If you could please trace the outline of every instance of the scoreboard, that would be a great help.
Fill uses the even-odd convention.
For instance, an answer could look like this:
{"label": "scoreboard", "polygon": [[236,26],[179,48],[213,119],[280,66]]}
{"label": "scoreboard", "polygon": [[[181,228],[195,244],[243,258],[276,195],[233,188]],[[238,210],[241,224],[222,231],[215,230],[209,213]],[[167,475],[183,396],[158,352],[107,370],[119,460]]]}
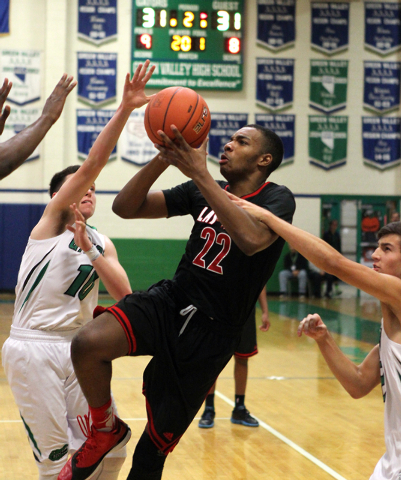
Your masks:
{"label": "scoreboard", "polygon": [[241,90],[243,71],[243,0],[232,1],[216,0],[133,0],[132,17],[132,51],[131,72],[135,71],[137,65],[147,59],[151,59],[151,64],[156,65],[156,69],[148,83],[148,87],[161,88],[178,85],[195,89],[230,90]]}

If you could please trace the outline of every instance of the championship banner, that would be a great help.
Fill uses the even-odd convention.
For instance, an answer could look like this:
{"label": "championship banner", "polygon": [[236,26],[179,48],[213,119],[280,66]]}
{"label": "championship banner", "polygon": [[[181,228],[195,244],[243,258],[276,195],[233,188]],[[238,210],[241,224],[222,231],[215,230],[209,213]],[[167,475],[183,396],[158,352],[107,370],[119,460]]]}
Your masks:
{"label": "championship banner", "polygon": [[94,53],[77,52],[78,66],[78,99],[93,106],[100,106],[116,99],[116,84],[117,62],[117,53]]}
{"label": "championship banner", "polygon": [[347,151],[347,143],[348,117],[344,116],[309,116],[309,151],[310,163],[327,170],[344,165],[346,163]]}
{"label": "championship banner", "polygon": [[257,74],[256,101],[257,105],[273,111],[277,111],[291,106],[293,102],[294,70],[294,59],[289,59],[257,58]]}
{"label": "championship banner", "polygon": [[224,152],[224,147],[230,140],[233,135],[241,128],[248,124],[248,114],[238,114],[216,113],[212,113],[211,118],[211,125],[209,133],[208,154],[208,158],[214,162],[219,163],[221,154]]}
{"label": "championship banner", "polygon": [[[99,110],[79,109],[77,112],[77,136],[78,158],[85,160],[88,155],[91,148],[97,137],[114,114],[115,112],[111,110]],[[117,150],[115,146],[110,156],[109,161],[115,160],[117,156]]]}
{"label": "championship banner", "polygon": [[401,117],[362,117],[363,158],[365,163],[382,170],[401,164]]}
{"label": "championship banner", "polygon": [[158,151],[147,135],[144,125],[145,109],[141,110],[134,110],[131,114],[124,128],[119,140],[119,146],[122,160],[139,166],[143,166],[150,162],[158,153]]}
{"label": "championship banner", "polygon": [[41,87],[41,55],[39,51],[9,50],[2,50],[0,53],[0,77],[5,77],[14,84],[8,96],[7,100],[21,106],[34,102],[40,99]]}
{"label": "championship banner", "polygon": [[348,60],[311,60],[310,65],[310,107],[311,107],[327,114],[333,113],[346,107],[347,95],[348,73]]}
{"label": "championship banner", "polygon": [[9,34],[9,0],[1,0],[0,5],[0,35],[4,35]]}
{"label": "championship banner", "polygon": [[[5,124],[3,132],[1,136],[1,141],[2,143],[8,140],[21,131],[36,121],[40,117],[41,113],[41,109],[37,108],[29,107],[15,107],[11,109],[11,112]],[[39,144],[26,161],[30,161],[39,158],[40,154],[40,146]]]}
{"label": "championship banner", "polygon": [[292,163],[294,161],[295,149],[295,115],[281,115],[259,114],[255,114],[255,123],[265,127],[275,132],[282,140],[284,148],[284,156],[281,165]]}
{"label": "championship banner", "polygon": [[383,56],[395,52],[401,48],[401,3],[380,3],[376,2],[372,3],[368,2],[365,5],[365,48]]}
{"label": "championship banner", "polygon": [[325,2],[311,2],[311,38],[312,48],[328,55],[336,54],[348,48],[349,40],[349,3]]}
{"label": "championship banner", "polygon": [[295,42],[295,25],[296,5],[295,0],[258,0],[257,23],[257,38],[256,43],[271,50],[276,52],[282,49],[292,46]]}
{"label": "championship banner", "polygon": [[401,62],[380,62],[364,61],[364,107],[376,113],[383,114],[387,113],[400,107],[400,98]]}
{"label": "championship banner", "polygon": [[97,45],[113,40],[117,38],[117,0],[98,1],[90,0],[79,0],[78,13],[78,37]]}

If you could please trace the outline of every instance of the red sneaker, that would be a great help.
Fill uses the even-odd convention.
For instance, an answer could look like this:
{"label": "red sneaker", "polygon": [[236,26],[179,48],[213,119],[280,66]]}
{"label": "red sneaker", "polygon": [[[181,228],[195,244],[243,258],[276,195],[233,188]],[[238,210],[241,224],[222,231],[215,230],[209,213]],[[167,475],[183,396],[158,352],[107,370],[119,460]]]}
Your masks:
{"label": "red sneaker", "polygon": [[93,425],[89,428],[89,417],[85,415],[84,420],[79,415],[78,420],[82,430],[88,438],[76,453],[67,462],[58,476],[58,480],[84,480],[92,478],[99,470],[102,461],[107,454],[120,449],[128,442],[131,436],[131,431],[128,425],[115,416],[115,425],[113,430],[109,432],[99,431],[94,428]]}

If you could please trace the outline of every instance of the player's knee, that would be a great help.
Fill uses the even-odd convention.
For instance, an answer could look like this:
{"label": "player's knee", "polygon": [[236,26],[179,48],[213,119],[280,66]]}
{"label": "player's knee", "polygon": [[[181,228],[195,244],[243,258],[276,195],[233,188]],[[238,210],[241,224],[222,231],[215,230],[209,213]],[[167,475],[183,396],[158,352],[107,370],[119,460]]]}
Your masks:
{"label": "player's knee", "polygon": [[71,357],[74,364],[80,360],[84,359],[88,355],[92,356],[96,346],[96,336],[89,325],[86,325],[73,337],[71,345]]}

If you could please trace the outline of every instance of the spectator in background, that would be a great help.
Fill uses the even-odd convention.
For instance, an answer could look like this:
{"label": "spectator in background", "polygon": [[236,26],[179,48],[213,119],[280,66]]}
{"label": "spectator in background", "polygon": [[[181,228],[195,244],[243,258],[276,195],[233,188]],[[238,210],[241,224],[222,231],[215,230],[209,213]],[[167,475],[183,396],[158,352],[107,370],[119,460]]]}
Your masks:
{"label": "spectator in background", "polygon": [[284,298],[288,294],[287,285],[288,280],[293,279],[298,279],[298,294],[300,299],[304,299],[306,295],[307,282],[308,276],[308,261],[301,255],[289,244],[290,251],[284,256],[284,269],[279,272],[280,298]]}
{"label": "spectator in background", "polygon": [[392,212],[392,213],[390,217],[390,222],[399,222],[400,220],[400,216],[399,212],[396,211]]}
{"label": "spectator in background", "polygon": [[[329,222],[329,228],[323,235],[323,240],[325,241],[341,254],[342,252],[341,243],[341,239],[340,235],[338,231],[338,220],[334,219]],[[335,291],[334,294],[339,295],[342,293],[339,288],[338,283],[338,279],[336,276],[327,274],[326,292],[325,293],[326,298],[332,298],[333,283]]]}

